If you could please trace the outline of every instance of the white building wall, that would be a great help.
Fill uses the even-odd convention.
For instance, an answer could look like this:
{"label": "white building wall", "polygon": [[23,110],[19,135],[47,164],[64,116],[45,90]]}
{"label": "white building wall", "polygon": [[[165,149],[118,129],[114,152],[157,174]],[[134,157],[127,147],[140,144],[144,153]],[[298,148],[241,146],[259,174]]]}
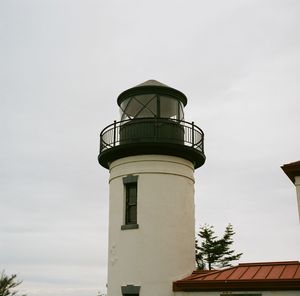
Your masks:
{"label": "white building wall", "polygon": [[228,292],[174,292],[174,296],[217,296],[224,295],[233,296],[236,294],[247,294],[251,296],[251,294],[260,294],[263,296],[298,296],[300,295],[300,291],[239,291],[230,292],[226,291]]}
{"label": "white building wall", "polygon": [[[116,296],[121,295],[121,286],[132,285],[141,286],[140,296],[169,296],[174,295],[172,288],[172,282],[191,274],[195,267],[194,258],[195,231],[194,210],[194,169],[192,163],[178,157],[159,155],[130,156],[114,161],[110,166],[109,245],[108,280],[108,296]],[[139,227],[138,229],[121,230],[121,226],[124,222],[124,189],[123,178],[131,174],[138,176],[137,218]]]}

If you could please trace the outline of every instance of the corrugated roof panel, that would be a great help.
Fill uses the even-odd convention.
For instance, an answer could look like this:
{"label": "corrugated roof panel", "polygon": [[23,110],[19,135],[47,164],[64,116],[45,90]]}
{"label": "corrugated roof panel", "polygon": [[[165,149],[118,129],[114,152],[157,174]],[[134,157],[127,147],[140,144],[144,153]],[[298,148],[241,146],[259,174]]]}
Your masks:
{"label": "corrugated roof panel", "polygon": [[196,279],[202,276],[201,274],[194,274],[190,276],[189,279]]}
{"label": "corrugated roof panel", "polygon": [[247,271],[248,267],[237,267],[234,271],[228,278],[228,279],[233,280],[241,279],[239,278]]}
{"label": "corrugated roof panel", "polygon": [[193,274],[185,278],[183,279],[185,280],[193,280],[197,279],[197,275],[195,274]]}
{"label": "corrugated roof panel", "polygon": [[297,270],[294,276],[294,279],[300,279],[300,265],[299,265]]}
{"label": "corrugated roof panel", "polygon": [[217,279],[215,278],[219,275],[219,271],[218,273],[213,273],[202,277],[201,280],[212,280]]}
{"label": "corrugated roof panel", "polygon": [[281,279],[294,278],[294,276],[298,268],[298,266],[296,265],[287,265],[284,270],[280,277]]}
{"label": "corrugated roof panel", "polygon": [[271,271],[270,272],[267,277],[267,279],[279,279],[282,272],[283,272],[285,265],[280,265],[276,266],[273,266]]}
{"label": "corrugated roof panel", "polygon": [[202,276],[205,276],[205,274],[210,274],[211,272],[215,272],[213,271],[208,272],[210,271],[203,271],[205,272],[200,272],[194,273],[190,276],[187,278],[185,279],[190,280],[195,280],[195,279],[200,280],[204,277]]}
{"label": "corrugated roof panel", "polygon": [[221,271],[219,275],[216,278],[216,280],[224,280],[229,279],[227,278],[231,276],[230,275],[236,270],[234,269],[230,269],[222,271]]}
{"label": "corrugated roof panel", "polygon": [[240,279],[247,280],[252,279],[258,271],[260,267],[258,266],[250,266],[246,272],[242,275]]}
{"label": "corrugated roof panel", "polygon": [[253,279],[266,279],[268,275],[272,268],[272,266],[261,266],[257,273],[254,275]]}

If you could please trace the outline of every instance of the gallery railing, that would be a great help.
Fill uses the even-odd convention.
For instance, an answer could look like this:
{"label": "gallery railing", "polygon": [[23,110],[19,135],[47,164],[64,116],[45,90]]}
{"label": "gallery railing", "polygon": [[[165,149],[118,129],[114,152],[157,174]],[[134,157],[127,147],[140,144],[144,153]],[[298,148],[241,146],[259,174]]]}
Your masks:
{"label": "gallery railing", "polygon": [[105,151],[114,147],[126,144],[151,143],[161,143],[178,144],[193,148],[204,154],[204,134],[202,130],[192,122],[192,123],[177,120],[161,118],[142,118],[140,119],[132,119],[123,121],[115,122],[103,129],[100,135],[100,154]]}

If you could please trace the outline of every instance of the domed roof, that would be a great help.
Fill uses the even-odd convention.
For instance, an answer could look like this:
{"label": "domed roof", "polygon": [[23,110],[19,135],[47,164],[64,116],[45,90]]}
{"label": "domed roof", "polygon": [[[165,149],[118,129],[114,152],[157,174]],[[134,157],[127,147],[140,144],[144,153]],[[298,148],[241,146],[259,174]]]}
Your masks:
{"label": "domed roof", "polygon": [[170,87],[156,80],[148,80],[144,82],[134,87],[154,86],[158,86],[165,87],[171,88]]}
{"label": "domed roof", "polygon": [[165,95],[176,98],[182,102],[184,106],[187,104],[187,99],[185,95],[181,92],[158,81],[154,80],[148,80],[134,87],[127,90],[126,90],[119,95],[117,100],[119,107],[123,101],[129,97],[137,95],[150,94],[156,94]]}

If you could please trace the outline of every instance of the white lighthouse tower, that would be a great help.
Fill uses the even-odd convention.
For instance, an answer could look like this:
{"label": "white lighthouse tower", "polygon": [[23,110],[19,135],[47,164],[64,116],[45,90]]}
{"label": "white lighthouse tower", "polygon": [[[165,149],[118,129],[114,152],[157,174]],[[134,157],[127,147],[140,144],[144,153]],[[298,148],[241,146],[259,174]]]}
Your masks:
{"label": "white lighthouse tower", "polygon": [[185,122],[183,109],[187,102],[187,98],[182,92],[153,80],[149,80],[120,94],[117,100],[121,113],[121,121],[109,125],[100,134],[100,153],[98,159],[100,164],[109,170],[109,243],[108,266],[108,296],[172,296],[172,282],[191,274],[195,267],[194,174],[194,169],[202,166],[205,161],[203,146],[203,131],[193,123]]}

